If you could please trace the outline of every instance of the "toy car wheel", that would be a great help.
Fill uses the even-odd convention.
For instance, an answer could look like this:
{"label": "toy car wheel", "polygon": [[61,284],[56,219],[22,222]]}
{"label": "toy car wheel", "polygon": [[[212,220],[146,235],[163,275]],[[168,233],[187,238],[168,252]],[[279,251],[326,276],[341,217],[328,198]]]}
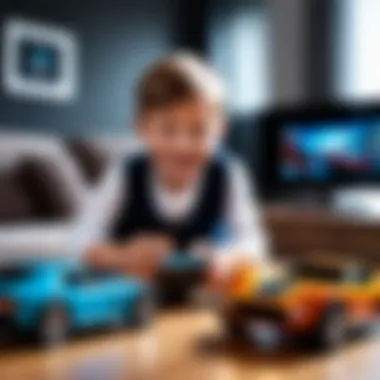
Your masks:
{"label": "toy car wheel", "polygon": [[128,318],[127,324],[135,328],[141,328],[149,325],[151,322],[155,313],[155,303],[151,295],[147,295],[140,297],[134,307],[134,311],[132,315],[132,318]]}
{"label": "toy car wheel", "polygon": [[237,339],[241,340],[246,338],[245,330],[243,324],[230,318],[226,318],[223,322],[224,331],[227,337],[228,338],[233,339]]}
{"label": "toy car wheel", "polygon": [[45,346],[50,347],[54,347],[59,345],[66,341],[69,331],[69,320],[67,312],[65,308],[59,305],[53,305],[46,308],[43,312],[39,323],[37,329],[37,337],[40,343]]}
{"label": "toy car wheel", "polygon": [[347,333],[347,327],[346,316],[344,308],[335,304],[334,306],[328,307],[324,312],[318,325],[318,326],[312,335],[310,340],[311,348],[317,349],[330,350],[335,349],[339,347],[345,342]]}

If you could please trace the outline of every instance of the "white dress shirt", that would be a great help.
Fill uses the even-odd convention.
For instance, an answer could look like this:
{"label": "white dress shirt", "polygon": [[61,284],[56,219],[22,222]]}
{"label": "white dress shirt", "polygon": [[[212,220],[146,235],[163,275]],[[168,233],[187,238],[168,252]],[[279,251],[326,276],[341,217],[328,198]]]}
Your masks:
{"label": "white dress shirt", "polygon": [[[223,220],[229,233],[229,239],[223,245],[216,248],[218,252],[234,255],[238,254],[253,259],[264,259],[267,252],[267,240],[261,225],[257,203],[253,196],[247,176],[242,165],[234,159],[228,165],[228,188]],[[121,205],[128,195],[128,184],[124,176],[125,157],[123,160],[118,159],[110,166],[100,185],[93,192],[79,214],[75,223],[70,250],[73,254],[83,253],[89,245],[106,240],[110,229],[118,215]],[[180,222],[190,214],[199,199],[201,187],[199,181],[184,191],[175,193],[167,191],[155,179],[151,177],[151,194],[158,213],[167,220]],[[194,242],[195,246],[203,242]]]}

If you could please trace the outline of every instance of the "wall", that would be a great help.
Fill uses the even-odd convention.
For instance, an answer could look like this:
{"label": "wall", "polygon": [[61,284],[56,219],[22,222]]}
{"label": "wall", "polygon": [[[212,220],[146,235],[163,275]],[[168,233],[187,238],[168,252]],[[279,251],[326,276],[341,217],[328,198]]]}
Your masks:
{"label": "wall", "polygon": [[336,42],[337,14],[339,10],[336,0],[288,0],[284,1],[272,0],[267,0],[267,5],[270,22],[271,44],[272,79],[274,99],[273,104],[282,106],[295,105],[306,103],[312,104],[329,102],[334,92],[334,58],[337,47]]}
{"label": "wall", "polygon": [[146,0],[132,1],[114,0],[85,2],[81,1],[64,2],[60,1],[7,1],[0,3],[0,21],[3,22],[8,15],[21,16],[52,23],[70,28],[78,35],[82,47],[80,93],[79,98],[71,104],[63,105],[46,104],[10,98],[0,91],[0,125],[4,128],[11,128],[15,130],[25,130],[57,132],[64,135],[109,133],[116,134],[123,132],[127,125],[131,125],[133,100],[132,92],[136,77],[147,63],[154,58],[172,49],[178,39],[178,12],[180,0]]}
{"label": "wall", "polygon": [[306,11],[309,4],[309,0],[267,0],[267,4],[270,26],[270,33],[272,43],[270,47],[271,51],[272,89],[273,96],[272,101],[275,105],[291,105],[303,102],[307,94],[307,73],[305,56],[305,52],[307,37]]}

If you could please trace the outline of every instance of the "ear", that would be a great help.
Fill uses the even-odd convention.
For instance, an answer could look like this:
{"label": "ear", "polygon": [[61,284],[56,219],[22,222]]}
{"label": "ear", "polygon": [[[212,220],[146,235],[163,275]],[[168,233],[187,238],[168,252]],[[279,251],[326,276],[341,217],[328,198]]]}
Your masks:
{"label": "ear", "polygon": [[228,130],[227,116],[225,112],[224,111],[220,111],[218,114],[217,118],[218,128],[218,132],[220,140],[224,140],[227,134]]}
{"label": "ear", "polygon": [[137,134],[139,138],[144,138],[148,127],[149,121],[147,116],[145,115],[140,115],[135,118],[134,126],[135,124],[136,134]]}

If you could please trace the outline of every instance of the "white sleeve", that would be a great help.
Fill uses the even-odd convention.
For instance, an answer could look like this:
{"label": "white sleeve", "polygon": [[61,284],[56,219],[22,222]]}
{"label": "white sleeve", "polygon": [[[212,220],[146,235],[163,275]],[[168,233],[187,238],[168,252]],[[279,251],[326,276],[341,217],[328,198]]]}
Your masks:
{"label": "white sleeve", "polygon": [[114,221],[116,217],[122,201],[127,195],[126,181],[123,179],[122,162],[120,159],[111,164],[98,187],[91,191],[90,195],[88,196],[74,221],[73,231],[69,245],[69,251],[71,255],[79,256],[83,255],[89,245],[99,242],[106,238],[110,226]]}
{"label": "white sleeve", "polygon": [[248,176],[243,167],[239,162],[233,161],[230,166],[228,183],[229,187],[227,195],[225,215],[224,219],[231,234],[231,238],[230,242],[225,249],[233,254],[240,254],[247,257],[255,259],[265,259],[268,253],[268,245],[267,238],[260,219],[258,203],[254,196],[253,190],[250,186]]}

